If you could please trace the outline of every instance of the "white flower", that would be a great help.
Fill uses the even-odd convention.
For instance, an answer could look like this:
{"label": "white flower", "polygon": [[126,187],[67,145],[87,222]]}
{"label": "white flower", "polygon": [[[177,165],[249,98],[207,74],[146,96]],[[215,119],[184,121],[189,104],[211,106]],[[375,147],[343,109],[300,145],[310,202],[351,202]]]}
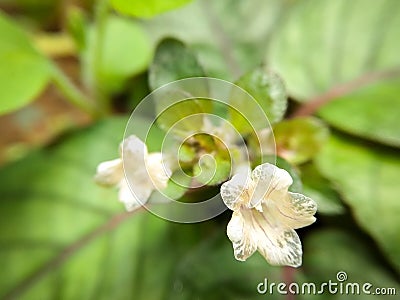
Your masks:
{"label": "white flower", "polygon": [[153,190],[158,189],[164,189],[167,185],[171,172],[169,168],[164,166],[162,162],[162,154],[157,152],[148,154],[147,147],[138,137],[132,135],[126,138],[120,145],[120,155],[122,158],[104,162],[98,165],[95,180],[99,184],[107,186],[117,186],[119,189],[119,199],[125,206],[128,211],[132,211],[146,203]]}
{"label": "white flower", "polygon": [[233,176],[231,180],[223,184],[221,188],[221,197],[229,209],[233,210],[233,214],[227,228],[227,234],[233,245],[235,258],[243,262],[257,250],[261,253],[264,258],[272,265],[286,265],[296,267],[300,266],[302,262],[302,249],[300,239],[294,230],[311,224],[315,221],[316,203],[311,199],[301,194],[288,192],[288,188],[293,182],[288,172],[268,163],[257,166],[252,173],[240,173]]}

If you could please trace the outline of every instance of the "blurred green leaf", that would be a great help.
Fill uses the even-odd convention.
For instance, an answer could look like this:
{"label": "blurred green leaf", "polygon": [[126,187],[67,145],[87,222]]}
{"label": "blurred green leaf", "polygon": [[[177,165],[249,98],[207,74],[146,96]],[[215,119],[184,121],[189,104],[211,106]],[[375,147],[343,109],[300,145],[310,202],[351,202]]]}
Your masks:
{"label": "blurred green leaf", "polygon": [[193,175],[198,182],[209,185],[215,185],[227,180],[230,174],[231,170],[231,165],[230,161],[218,156],[205,155],[201,157],[199,161],[193,168]]}
{"label": "blurred green leaf", "polygon": [[[203,116],[193,114],[204,114],[212,111],[212,102],[205,99],[198,99],[193,97],[200,95],[207,98],[208,94],[207,84],[204,82],[198,82],[198,84],[189,84],[184,87],[177,85],[164,88],[153,94],[156,104],[156,111],[158,115],[157,122],[162,129],[166,131],[170,130],[180,134],[198,130],[202,128],[203,120]],[[169,38],[160,42],[156,50],[153,62],[150,67],[149,72],[149,86],[154,90],[168,83],[181,79],[192,77],[200,77],[204,76],[203,71],[192,51],[181,42],[175,39]]]}
{"label": "blurred green leaf", "polygon": [[[386,270],[384,266],[377,256],[369,251],[370,246],[358,237],[339,230],[321,230],[309,236],[305,241],[304,250],[304,273],[305,281],[316,283],[319,288],[321,283],[330,281],[340,283],[337,279],[338,272],[345,272],[347,276],[346,280],[342,281],[344,292],[341,293],[338,286],[338,292],[334,294],[329,294],[327,285],[325,288],[325,293],[313,296],[312,299],[359,299],[363,298],[374,299],[382,299],[390,296],[375,295],[373,294],[367,296],[362,294],[362,284],[367,283],[373,284],[370,290],[372,294],[377,287],[383,288],[394,287],[398,291],[400,287],[398,282],[394,279],[390,271]],[[346,294],[346,283],[358,283],[360,286],[360,294]]]}
{"label": "blurred green leaf", "polygon": [[[0,282],[0,296],[12,292],[23,295],[22,299],[47,299],[57,297],[65,299],[85,299],[93,297],[104,299],[123,299],[132,298],[141,286],[140,276],[140,253],[156,241],[156,236],[165,226],[165,222],[144,214],[130,217],[123,213],[123,207],[118,203],[116,190],[98,187],[92,179],[98,162],[118,157],[118,148],[127,120],[123,119],[111,119],[65,137],[63,142],[46,148],[0,170],[1,185],[0,190],[2,197],[0,203],[0,264],[10,272]],[[140,234],[142,226],[146,226],[146,231],[154,234]],[[123,224],[114,231],[111,230],[124,220]],[[162,293],[162,290],[153,291],[153,293]]]}
{"label": "blurred green leaf", "polygon": [[325,120],[337,128],[350,133],[389,145],[400,147],[400,123],[398,119],[400,110],[400,79],[395,79],[380,81],[357,90],[351,93],[336,99],[323,106],[319,113]]}
{"label": "blurred green leaf", "polygon": [[[177,288],[172,295],[174,299],[208,299],[212,300],[227,299],[265,299],[267,295],[262,295],[257,292],[257,285],[263,281],[266,276],[270,281],[280,282],[282,279],[282,268],[268,265],[263,257],[257,252],[245,262],[240,262],[235,260],[231,243],[227,237],[224,229],[221,230],[210,232],[206,238],[198,244],[196,248],[184,255],[177,266],[175,280]],[[268,299],[282,299],[282,295],[277,294],[268,295]]]}
{"label": "blurred green leaf", "polygon": [[[181,135],[188,138],[188,134],[197,132],[203,125],[203,114],[209,113],[212,109],[211,103],[209,100],[199,99],[189,99],[180,101],[170,105],[169,97],[157,100],[156,106],[157,114],[158,114],[157,123],[163,130],[167,132],[170,130],[177,135]],[[175,96],[171,97],[173,99],[178,99],[175,97],[183,97],[180,99],[185,99],[185,95],[177,91]]]}
{"label": "blurred green leaf", "polygon": [[266,70],[262,67],[259,67],[242,76],[235,84],[243,89],[254,98],[255,102],[249,97],[244,98],[245,94],[241,91],[234,89],[231,94],[229,102],[234,108],[229,110],[230,120],[239,132],[244,133],[251,133],[253,129],[258,130],[265,128],[267,125],[265,120],[267,117],[270,124],[275,123],[281,120],[286,112],[287,104],[287,99],[284,85],[281,79],[274,73]]}
{"label": "blurred green leaf", "polygon": [[153,62],[150,67],[149,72],[149,81],[150,87],[154,90],[170,82],[190,77],[200,77],[204,76],[204,72],[194,53],[181,42],[172,38],[168,38],[161,41],[157,47]]}
{"label": "blurred green leaf", "polygon": [[205,70],[207,75],[232,81],[236,80],[240,75],[258,66],[263,60],[272,30],[278,25],[283,12],[287,9],[288,1],[272,0],[257,0],[249,1],[221,0],[217,1],[209,0],[197,0],[184,7],[164,14],[145,22],[147,28],[154,42],[156,42],[165,37],[173,36],[183,41],[192,47],[198,56],[201,63]]}
{"label": "blurred green leaf", "polygon": [[97,45],[94,42],[94,28],[90,28],[88,35],[87,47],[83,54],[84,60],[87,70],[91,70],[90,64],[99,64],[99,87],[103,92],[112,93],[120,90],[125,82],[127,78],[143,72],[149,65],[152,55],[152,48],[147,36],[141,25],[133,20],[116,16],[109,16],[106,23],[102,43],[99,45],[101,54],[101,62],[94,62],[95,54],[98,49],[93,48]]}
{"label": "blurred green leaf", "polygon": [[196,149],[192,146],[186,143],[184,143],[179,146],[178,144],[179,149],[178,156],[179,161],[186,163],[189,163],[193,161],[196,157]]}
{"label": "blurred green leaf", "polygon": [[397,153],[390,149],[371,148],[364,144],[340,136],[334,135],[318,156],[316,162],[321,173],[335,184],[344,201],[350,206],[357,221],[379,244],[397,269],[400,270],[400,259],[398,254],[400,250],[400,222],[398,217],[400,213],[400,204],[398,197],[400,190],[398,179],[400,172],[400,160]]}
{"label": "blurred green leaf", "polygon": [[324,123],[318,119],[311,117],[303,117],[283,121],[274,125],[273,129],[277,152],[277,154],[283,157],[291,163],[294,164],[298,164],[303,163],[313,158],[318,152],[326,141],[329,135],[328,130]]}
{"label": "blurred green leaf", "polygon": [[171,199],[175,200],[181,198],[186,192],[190,186],[190,185],[192,178],[182,171],[180,170],[174,172],[168,182],[168,184],[166,188],[162,191],[162,193]]}
{"label": "blurred green leaf", "polygon": [[318,208],[318,213],[329,214],[340,214],[344,213],[345,209],[340,199],[339,195],[332,187],[330,182],[320,174],[318,170],[313,163],[309,163],[302,166],[301,169],[301,176],[303,184],[304,194],[310,197],[317,202]]}
{"label": "blurred green leaf", "polygon": [[140,0],[128,0],[130,1],[122,0],[111,0],[111,4],[115,10],[121,13],[137,17],[143,17],[148,18],[156,15],[176,8],[184,5],[190,2],[192,0],[167,0],[169,1],[161,0],[148,0],[144,1]]}
{"label": "blurred green leaf", "polygon": [[372,0],[359,0],[349,1],[345,0],[331,1],[306,0],[304,1],[294,1],[293,6],[273,34],[266,59],[270,67],[278,72],[285,80],[290,95],[301,101],[305,101],[341,83],[347,82],[369,72],[391,69],[400,65],[400,59],[398,54],[400,29],[400,2],[395,0],[376,1]]}
{"label": "blurred green leaf", "polygon": [[[58,142],[0,170],[0,192],[2,196],[0,203],[0,264],[7,272],[0,282],[0,297],[8,296],[20,299],[144,299],[193,299],[189,295],[205,298],[212,292],[216,300],[228,295],[232,299],[238,299],[237,294],[247,297],[257,296],[254,284],[262,279],[265,270],[280,270],[280,268],[270,268],[260,255],[254,255],[246,264],[237,262],[233,256],[232,246],[225,234],[225,225],[216,229],[211,221],[198,224],[176,224],[162,220],[145,211],[139,211],[132,214],[124,213],[115,190],[97,187],[92,180],[97,163],[118,156],[118,147],[127,119],[116,118],[103,121],[82,131],[71,133]],[[197,278],[202,269],[213,275],[205,278]],[[203,285],[206,281],[222,285],[217,289],[210,285]],[[218,243],[209,237],[218,234]],[[186,268],[193,265],[193,271]]]}
{"label": "blurred green leaf", "polygon": [[[242,76],[235,84],[247,91],[257,102],[261,107],[267,116],[271,124],[281,121],[287,109],[287,97],[284,84],[281,78],[276,74],[262,67],[258,67]],[[235,99],[239,102],[235,102],[235,104],[241,105],[239,111],[246,110],[247,103],[240,103],[239,99]]]}
{"label": "blurred green leaf", "polygon": [[35,99],[35,98],[46,85],[50,79],[51,69],[47,60],[40,54],[36,51],[26,35],[20,28],[10,20],[4,14],[0,12],[0,63],[2,66],[0,69],[0,114],[7,113],[22,107]]}
{"label": "blurred green leaf", "polygon": [[280,168],[284,169],[289,173],[293,180],[293,184],[289,187],[289,191],[297,193],[303,193],[303,186],[302,181],[298,172],[293,165],[292,165],[287,161],[283,158],[282,158],[278,156],[276,158],[276,166]]}

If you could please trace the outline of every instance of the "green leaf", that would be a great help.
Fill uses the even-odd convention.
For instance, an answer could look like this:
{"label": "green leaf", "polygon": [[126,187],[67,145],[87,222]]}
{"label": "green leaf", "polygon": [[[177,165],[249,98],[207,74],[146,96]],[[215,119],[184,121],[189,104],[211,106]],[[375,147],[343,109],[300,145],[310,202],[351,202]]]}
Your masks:
{"label": "green leaf", "polygon": [[400,190],[398,183],[398,174],[400,174],[400,160],[397,153],[390,149],[371,148],[364,144],[334,134],[317,158],[317,165],[322,174],[333,182],[342,196],[344,201],[349,205],[357,221],[378,243],[397,269],[400,270],[400,260],[398,254],[400,250],[400,237],[398,233],[400,229],[400,222],[398,217],[400,213],[400,204],[398,197]]}
{"label": "green leaf", "polygon": [[231,169],[231,165],[230,161],[225,159],[218,156],[205,155],[200,158],[198,163],[193,168],[193,174],[196,180],[201,183],[208,185],[216,185],[228,179]]}
{"label": "green leaf", "polygon": [[303,117],[283,121],[274,125],[273,129],[277,152],[277,154],[283,157],[291,163],[294,164],[298,164],[303,163],[313,158],[321,148],[327,139],[329,134],[328,130],[324,123],[315,118],[309,117]]}
{"label": "green leaf", "polygon": [[[183,295],[195,295],[204,299],[213,294],[214,299],[230,299],[237,299],[237,293],[248,299],[259,296],[253,286],[264,276],[266,270],[274,272],[274,278],[279,278],[279,268],[270,268],[259,254],[255,255],[245,264],[236,261],[233,256],[233,250],[223,227],[215,227],[212,221],[195,224],[176,224],[162,220],[143,210],[131,214],[123,212],[123,206],[118,202],[116,190],[101,188],[94,183],[93,177],[97,164],[102,161],[115,158],[118,154],[118,146],[125,128],[126,118],[113,118],[65,136],[56,143],[0,170],[0,264],[7,272],[0,282],[0,297],[23,299],[113,299],[117,300],[132,299],[194,299]],[[207,272],[204,278],[198,278],[202,270]],[[193,273],[186,266],[192,266]],[[216,290],[213,282],[220,287]]]}
{"label": "green leaf", "polygon": [[[383,264],[371,250],[371,245],[354,235],[343,231],[335,230],[320,230],[311,235],[305,240],[304,251],[304,282],[313,283],[318,287],[324,282],[328,282],[341,283],[337,278],[338,272],[345,272],[347,276],[347,280],[342,281],[344,292],[340,292],[339,285],[337,293],[329,293],[328,286],[325,286],[324,292],[319,295],[313,295],[312,299],[359,299],[363,298],[374,299],[383,299],[382,295],[375,294],[375,287],[383,288],[394,287],[398,292],[399,288],[399,283],[394,279],[389,271],[385,269]],[[360,286],[360,294],[352,294],[351,289],[346,294],[346,285],[351,283],[358,283]],[[372,294],[367,296],[363,295],[362,287],[364,283],[372,283],[370,290]],[[305,299],[310,298],[308,295]]]}
{"label": "green leaf", "polygon": [[[208,96],[208,90],[206,82],[199,82],[198,84],[185,86],[185,90],[180,90],[178,85],[171,88],[163,88],[156,92],[153,96],[156,102],[157,121],[160,127],[166,131],[171,130],[176,133],[186,135],[187,132],[196,131],[203,127],[203,115],[192,116],[192,115],[208,113],[212,111],[212,102],[205,99],[196,99],[200,94],[203,98]],[[149,86],[154,90],[168,83],[181,79],[193,77],[200,77],[204,76],[203,70],[199,64],[195,55],[181,42],[175,39],[169,38],[164,40],[158,45],[153,62],[150,67],[149,72]]]}
{"label": "green leaf", "polygon": [[122,0],[111,0],[111,4],[115,10],[123,14],[131,15],[131,16],[148,18],[167,11],[177,8],[186,4],[192,0],[167,0],[169,1],[161,0],[149,0],[145,1],[137,0],[128,0],[130,1]]}
{"label": "green leaf", "polygon": [[[258,67],[242,76],[235,84],[247,91],[257,102],[261,107],[268,118],[269,122],[272,124],[281,121],[287,109],[287,97],[284,84],[281,78],[276,74],[262,67]],[[246,110],[247,103],[238,99],[231,99],[232,103],[240,106],[239,111]]]}
{"label": "green leaf", "polygon": [[400,110],[400,80],[398,79],[383,80],[359,89],[347,95],[338,98],[324,106],[319,112],[320,116],[335,127],[344,131],[379,142],[390,145],[400,147],[400,124],[398,120],[398,113]]}
{"label": "green leaf", "polygon": [[[262,282],[266,276],[271,281],[280,282],[282,279],[282,268],[278,267],[270,266],[260,254],[256,253],[249,258],[245,263],[235,260],[231,243],[227,237],[223,228],[213,232],[208,232],[206,237],[197,246],[197,247],[182,257],[179,262],[174,280],[180,288],[171,293],[171,299],[196,299],[196,298],[213,300],[222,299],[265,299],[266,295],[262,295],[257,292],[257,285]],[[269,300],[282,299],[280,295],[276,293],[272,295],[268,295]]]}
{"label": "green leaf", "polygon": [[50,67],[48,61],[40,54],[36,51],[26,35],[20,28],[0,12],[0,63],[2,67],[0,69],[0,114],[8,113],[24,106],[35,99],[35,98],[46,85],[50,78]]}
{"label": "green leaf", "polygon": [[[303,186],[302,181],[298,172],[293,165],[292,166],[289,162],[282,158],[278,156],[277,158],[276,156],[276,166],[280,168],[284,169],[289,173],[293,180],[293,184],[289,187],[289,191],[299,193],[303,193]],[[308,194],[305,195],[309,196]]]}
{"label": "green leaf", "polygon": [[309,163],[301,166],[301,176],[303,184],[304,194],[308,196],[317,202],[318,208],[319,213],[327,214],[331,215],[342,214],[346,211],[340,199],[339,195],[333,188],[331,183],[325,178],[320,174],[318,170],[313,163]]}
{"label": "green leaf", "polygon": [[242,74],[260,65],[264,57],[270,38],[271,33],[287,8],[287,3],[279,0],[259,0],[247,1],[225,0],[214,1],[204,0],[197,0],[184,7],[164,14],[145,22],[146,27],[155,43],[164,37],[173,36],[192,46],[208,76],[234,81]]}
{"label": "green leaf", "polygon": [[192,77],[200,77],[204,76],[204,72],[194,53],[181,42],[175,39],[168,38],[161,41],[157,47],[153,62],[150,67],[149,72],[149,81],[150,87],[154,90],[168,83],[181,79]]}
{"label": "green leaf", "polygon": [[[90,70],[90,65],[95,64],[99,64],[99,88],[106,93],[111,93],[119,91],[127,79],[144,71],[149,65],[152,55],[152,50],[150,42],[145,32],[140,24],[132,20],[126,18],[115,16],[109,16],[106,23],[102,43],[98,46],[102,49],[95,49],[96,45],[94,42],[94,28],[90,28],[88,35],[87,48],[83,54],[87,69]],[[96,50],[101,52],[101,60],[97,62],[92,61],[95,57]]]}
{"label": "green leaf", "polygon": [[186,143],[184,143],[179,146],[178,158],[180,162],[189,163],[196,159],[196,155],[197,157],[195,148],[190,145]]}
{"label": "green leaf", "polygon": [[[127,120],[123,119],[111,119],[65,137],[62,142],[46,148],[0,170],[1,185],[0,218],[0,243],[2,248],[0,252],[0,264],[9,270],[7,276],[0,283],[0,296],[10,293],[23,294],[24,298],[18,299],[45,299],[57,297],[72,299],[87,299],[99,295],[106,300],[112,294],[113,299],[123,299],[132,298],[135,290],[140,288],[140,283],[134,270],[138,270],[141,251],[152,244],[159,231],[163,230],[163,222],[154,217],[149,221],[149,215],[128,216],[123,214],[123,208],[117,199],[116,190],[98,187],[92,179],[98,162],[118,157],[118,148]],[[142,225],[147,227],[147,233],[152,232],[153,239],[150,234],[140,235]],[[137,286],[127,290],[125,286],[132,286],[135,281]],[[109,231],[119,224],[117,231]],[[111,272],[103,272],[106,268]]]}
{"label": "green leaf", "polygon": [[[193,99],[183,100],[173,104],[170,103],[170,98],[168,97],[157,99],[156,108],[158,117],[157,118],[157,125],[166,132],[170,130],[175,134],[180,135],[186,138],[188,134],[197,132],[203,125],[203,114],[209,113],[212,109],[212,105],[211,101],[203,99]],[[180,92],[178,90],[177,93],[172,99],[177,99],[176,97],[181,97],[185,99],[184,93],[180,96]]]}
{"label": "green leaf", "polygon": [[240,90],[234,89],[230,97],[230,104],[234,107],[228,111],[230,115],[229,119],[238,131],[244,134],[252,133],[253,129],[260,130],[267,126],[266,117],[271,125],[281,120],[285,113],[287,106],[287,99],[283,82],[274,72],[266,71],[263,67],[259,67],[242,76],[235,84],[246,91],[254,100],[249,97],[244,98],[245,94]]}
{"label": "green leaf", "polygon": [[366,73],[391,69],[399,66],[400,61],[398,56],[400,28],[400,2],[391,0],[376,1],[372,0],[361,0],[349,1],[345,0],[331,1],[306,0],[304,1],[294,1],[293,6],[272,36],[266,60],[271,68],[279,73],[285,80],[290,95],[301,101],[306,101],[312,97],[324,92],[339,84],[355,79]]}
{"label": "green leaf", "polygon": [[161,192],[165,195],[170,198],[175,200],[181,198],[186,192],[190,186],[190,185],[192,178],[189,176],[184,172],[180,170],[174,172],[168,182],[167,187]]}

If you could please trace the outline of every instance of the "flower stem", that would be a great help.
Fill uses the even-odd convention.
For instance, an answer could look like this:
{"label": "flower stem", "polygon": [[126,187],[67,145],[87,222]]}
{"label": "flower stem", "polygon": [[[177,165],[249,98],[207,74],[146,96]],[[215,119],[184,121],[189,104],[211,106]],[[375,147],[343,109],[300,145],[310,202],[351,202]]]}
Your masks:
{"label": "flower stem", "polygon": [[109,0],[97,0],[95,8],[95,28],[93,44],[93,51],[91,54],[91,79],[91,84],[93,96],[105,111],[110,111],[110,102],[107,95],[101,90],[100,78],[101,76],[101,65],[103,53],[104,37],[105,31],[109,10]]}
{"label": "flower stem", "polygon": [[95,118],[99,117],[99,113],[94,104],[87,98],[55,64],[52,64],[51,66],[53,78],[54,83],[60,91],[66,98],[71,103],[77,107],[90,115]]}

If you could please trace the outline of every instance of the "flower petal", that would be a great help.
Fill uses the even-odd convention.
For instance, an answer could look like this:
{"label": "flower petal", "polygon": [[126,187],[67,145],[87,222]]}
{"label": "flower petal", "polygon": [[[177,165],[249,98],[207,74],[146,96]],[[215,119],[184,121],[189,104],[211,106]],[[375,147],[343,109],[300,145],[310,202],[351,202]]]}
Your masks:
{"label": "flower petal", "polygon": [[112,186],[118,184],[118,183],[123,177],[123,170],[122,163],[121,159],[114,159],[116,160],[107,161],[100,163],[97,168],[97,172],[94,178],[96,182],[96,183],[107,186]]}
{"label": "flower petal", "polygon": [[256,207],[259,211],[260,204],[262,200],[274,195],[274,197],[279,197],[286,194],[288,188],[293,182],[291,177],[287,171],[279,168],[274,165],[266,163],[256,167],[252,173],[252,177],[254,184],[251,193],[251,199],[249,203],[249,208]]}
{"label": "flower petal", "polygon": [[241,204],[247,203],[248,197],[248,191],[247,186],[250,179],[249,178],[246,173],[239,173],[235,175],[229,180],[222,185],[220,191],[221,196],[226,206],[230,209],[235,211],[239,208]]}
{"label": "flower petal", "polygon": [[123,166],[125,171],[125,175],[128,176],[128,181],[140,179],[144,177],[148,177],[146,169],[145,162],[148,154],[147,147],[137,136],[131,135],[125,139],[120,145],[120,149],[121,155],[123,162]]}
{"label": "flower petal", "polygon": [[240,261],[244,261],[256,251],[257,247],[256,243],[254,241],[251,236],[252,232],[249,229],[249,224],[248,220],[243,219],[243,217],[240,211],[236,211],[232,213],[232,217],[227,227],[227,234],[233,245],[234,253],[235,258]]}
{"label": "flower petal", "polygon": [[245,213],[251,214],[252,220],[251,230],[252,232],[252,237],[257,245],[257,249],[271,265],[285,265],[295,267],[301,266],[302,260],[302,251],[300,239],[294,230],[279,226],[279,221],[270,212],[267,208],[263,208],[263,213],[256,210],[249,210]]}
{"label": "flower petal", "polygon": [[119,194],[118,192],[119,200],[120,202],[124,203],[125,206],[127,211],[132,211],[140,207],[146,203],[152,192],[152,187],[150,186],[141,186],[135,187],[134,192],[134,194],[131,190],[126,179],[122,179],[119,185]]}
{"label": "flower petal", "polygon": [[317,210],[317,205],[312,199],[301,194],[297,193],[288,192],[286,196],[281,199],[274,201],[278,216],[284,226],[295,229],[307,226],[315,222],[316,218],[314,216]]}
{"label": "flower petal", "polygon": [[172,173],[169,167],[165,164],[163,164],[163,158],[161,153],[157,152],[148,155],[146,161],[146,167],[148,174],[151,179],[154,186],[158,189],[163,189],[167,187],[167,184],[170,177]]}
{"label": "flower petal", "polygon": [[270,189],[281,190],[287,190],[290,185],[292,185],[293,181],[289,173],[285,169],[281,169],[274,165],[269,163],[265,163],[258,166],[253,170],[252,175],[252,179],[257,182],[268,185]]}

